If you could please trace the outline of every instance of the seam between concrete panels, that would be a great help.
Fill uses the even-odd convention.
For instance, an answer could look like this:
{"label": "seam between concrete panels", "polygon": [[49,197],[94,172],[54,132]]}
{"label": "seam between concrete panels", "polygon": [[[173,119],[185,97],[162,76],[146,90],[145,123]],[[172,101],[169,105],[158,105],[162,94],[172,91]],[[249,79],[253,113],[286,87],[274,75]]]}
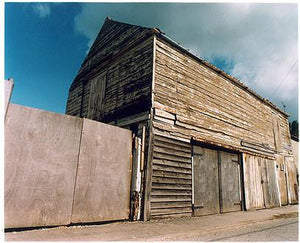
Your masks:
{"label": "seam between concrete panels", "polygon": [[73,214],[75,198],[75,192],[77,183],[78,173],[79,161],[80,157],[80,153],[82,138],[83,130],[84,120],[86,119],[82,118],[79,118],[82,120],[80,136],[79,140],[79,144],[78,151],[76,167],[75,178],[73,191],[73,195],[71,211],[69,223],[71,223]]}

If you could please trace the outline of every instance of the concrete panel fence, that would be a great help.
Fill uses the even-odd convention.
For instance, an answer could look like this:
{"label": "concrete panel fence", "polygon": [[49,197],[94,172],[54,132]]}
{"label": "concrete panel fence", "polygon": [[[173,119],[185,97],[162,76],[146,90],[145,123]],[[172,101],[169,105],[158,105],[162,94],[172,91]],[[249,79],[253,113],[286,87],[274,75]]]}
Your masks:
{"label": "concrete panel fence", "polygon": [[81,222],[92,222],[108,220],[128,219],[130,196],[132,137],[131,131],[85,119],[53,113],[17,105],[10,104],[7,113],[5,123],[5,201],[4,205],[5,217],[5,228],[12,228],[63,225]]}

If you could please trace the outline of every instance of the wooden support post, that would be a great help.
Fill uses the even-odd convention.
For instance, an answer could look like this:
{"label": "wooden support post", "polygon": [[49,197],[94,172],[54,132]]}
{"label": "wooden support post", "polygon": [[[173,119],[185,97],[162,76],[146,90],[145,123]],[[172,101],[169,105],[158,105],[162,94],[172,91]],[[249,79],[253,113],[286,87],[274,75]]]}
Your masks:
{"label": "wooden support post", "polygon": [[221,153],[219,149],[218,151],[218,175],[219,191],[219,199],[220,213],[222,213],[223,209],[222,191],[222,181],[221,166]]}

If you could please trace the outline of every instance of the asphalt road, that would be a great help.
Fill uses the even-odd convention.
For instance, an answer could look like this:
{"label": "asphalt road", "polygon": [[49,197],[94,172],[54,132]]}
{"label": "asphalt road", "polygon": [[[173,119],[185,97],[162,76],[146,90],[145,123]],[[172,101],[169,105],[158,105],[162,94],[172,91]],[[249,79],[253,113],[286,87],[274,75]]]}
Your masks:
{"label": "asphalt road", "polygon": [[298,241],[298,218],[294,218],[284,219],[286,218],[276,220],[268,221],[231,229],[226,228],[226,229],[221,231],[204,234],[195,235],[191,237],[188,236],[184,237],[170,238],[167,240],[174,241],[222,241],[237,242],[260,241]]}

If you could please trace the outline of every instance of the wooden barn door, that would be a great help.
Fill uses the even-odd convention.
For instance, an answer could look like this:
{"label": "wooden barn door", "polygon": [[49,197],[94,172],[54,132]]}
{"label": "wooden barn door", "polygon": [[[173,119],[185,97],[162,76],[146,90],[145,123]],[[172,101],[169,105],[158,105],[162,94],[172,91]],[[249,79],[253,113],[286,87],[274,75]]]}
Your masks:
{"label": "wooden barn door", "polygon": [[241,198],[240,165],[238,154],[200,147],[198,146],[193,146],[193,184],[194,192],[193,201],[194,215],[197,216],[213,214],[225,212],[237,211],[241,211]]}
{"label": "wooden barn door", "polygon": [[220,162],[221,194],[221,212],[226,212],[237,211],[241,210],[241,199],[240,176],[240,164],[239,159],[237,154],[220,151]]}
{"label": "wooden barn door", "polygon": [[194,174],[194,215],[197,216],[219,213],[219,193],[218,170],[218,151],[210,149],[194,146],[193,152]]}

